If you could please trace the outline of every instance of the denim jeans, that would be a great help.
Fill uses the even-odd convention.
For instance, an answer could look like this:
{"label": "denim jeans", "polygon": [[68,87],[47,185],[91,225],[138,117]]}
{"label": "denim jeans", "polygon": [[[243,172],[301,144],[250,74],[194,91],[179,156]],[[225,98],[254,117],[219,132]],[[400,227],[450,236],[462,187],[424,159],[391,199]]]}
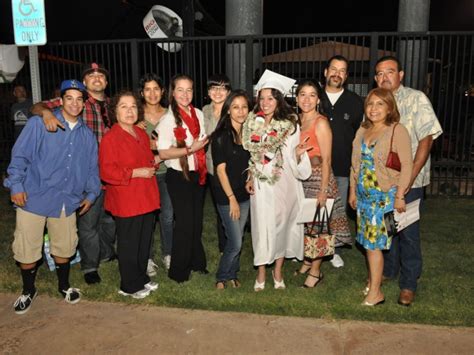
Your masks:
{"label": "denim jeans", "polygon": [[335,176],[336,182],[338,186],[339,195],[341,196],[341,200],[345,209],[346,210],[347,210],[347,206],[349,183],[349,177],[337,176]]}
{"label": "denim jeans", "polygon": [[218,282],[236,279],[240,266],[240,255],[244,230],[248,216],[250,207],[250,200],[239,203],[240,209],[240,218],[237,220],[232,220],[229,214],[230,210],[230,205],[221,205],[217,204],[218,213],[220,214],[226,234],[227,239],[225,245],[224,251],[221,257],[216,275],[216,279]]}
{"label": "denim jeans", "polygon": [[81,270],[85,273],[97,270],[101,260],[109,259],[115,255],[115,223],[113,217],[103,209],[104,197],[103,189],[100,194],[88,212],[78,218],[78,227],[79,247],[81,258]]}
{"label": "denim jeans", "polygon": [[[417,281],[421,274],[422,270],[422,257],[420,240],[419,221],[418,221],[403,229],[397,236],[393,237],[392,244],[390,250],[384,253],[384,276],[390,278],[396,278],[400,271],[400,276],[399,283],[400,289],[408,289],[416,292],[417,285]],[[405,197],[406,204],[420,198],[423,203],[423,188],[412,188]],[[421,210],[421,202],[420,207]]]}
{"label": "denim jeans", "polygon": [[[160,198],[160,205],[159,216],[161,247],[161,256],[171,255],[172,246],[173,228],[173,209],[167,186],[165,179],[166,177],[166,172],[161,174],[157,174],[156,177],[159,188]],[[154,249],[154,238],[152,238],[150,250],[150,254],[149,258],[153,259],[155,254]]]}

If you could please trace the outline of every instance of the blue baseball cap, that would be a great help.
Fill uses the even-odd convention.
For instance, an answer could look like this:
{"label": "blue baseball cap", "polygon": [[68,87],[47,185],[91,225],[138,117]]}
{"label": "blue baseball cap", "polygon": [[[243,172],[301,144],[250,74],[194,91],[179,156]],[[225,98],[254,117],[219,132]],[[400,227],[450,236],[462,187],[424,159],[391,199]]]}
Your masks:
{"label": "blue baseball cap", "polygon": [[81,82],[77,80],[73,79],[71,80],[65,80],[61,83],[60,88],[60,92],[61,96],[68,90],[73,89],[77,90],[83,93],[84,96],[87,96],[87,91],[85,87],[82,82]]}

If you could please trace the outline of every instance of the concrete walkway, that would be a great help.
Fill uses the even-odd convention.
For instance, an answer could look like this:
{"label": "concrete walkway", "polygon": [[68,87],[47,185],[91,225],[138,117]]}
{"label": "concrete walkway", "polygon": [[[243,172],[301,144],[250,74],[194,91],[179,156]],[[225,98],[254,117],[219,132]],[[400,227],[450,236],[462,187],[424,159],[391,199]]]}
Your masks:
{"label": "concrete walkway", "polygon": [[377,323],[354,321],[332,321],[317,319],[203,311],[83,301],[75,305],[65,304],[62,300],[41,295],[35,301],[30,311],[24,315],[16,315],[12,310],[12,304],[17,296],[12,294],[0,294],[0,354],[72,354],[111,353],[222,354],[226,353],[253,354],[273,353],[294,354],[474,354],[474,328],[454,328],[417,325]]}

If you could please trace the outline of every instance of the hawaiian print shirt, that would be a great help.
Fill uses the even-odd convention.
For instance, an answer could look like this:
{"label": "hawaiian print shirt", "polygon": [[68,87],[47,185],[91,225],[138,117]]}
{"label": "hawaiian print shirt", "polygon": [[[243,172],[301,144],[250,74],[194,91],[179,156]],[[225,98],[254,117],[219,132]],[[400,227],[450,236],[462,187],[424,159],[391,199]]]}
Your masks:
{"label": "hawaiian print shirt", "polygon": [[[395,97],[400,115],[400,121],[407,129],[411,138],[412,148],[412,153],[414,158],[418,148],[418,144],[421,140],[431,134],[434,141],[439,136],[444,132],[436,116],[432,106],[428,98],[423,92],[401,85],[395,93]],[[414,188],[426,186],[430,183],[430,156],[427,161],[416,178],[412,186]]]}

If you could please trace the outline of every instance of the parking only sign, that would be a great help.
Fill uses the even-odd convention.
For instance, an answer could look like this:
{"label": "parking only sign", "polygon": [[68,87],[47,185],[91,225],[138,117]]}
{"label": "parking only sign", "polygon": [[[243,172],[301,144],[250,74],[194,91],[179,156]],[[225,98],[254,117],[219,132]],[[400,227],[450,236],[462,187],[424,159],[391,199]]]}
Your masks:
{"label": "parking only sign", "polygon": [[46,30],[46,24],[44,0],[12,0],[12,8],[15,44],[19,46],[24,46],[45,45],[47,41]]}

